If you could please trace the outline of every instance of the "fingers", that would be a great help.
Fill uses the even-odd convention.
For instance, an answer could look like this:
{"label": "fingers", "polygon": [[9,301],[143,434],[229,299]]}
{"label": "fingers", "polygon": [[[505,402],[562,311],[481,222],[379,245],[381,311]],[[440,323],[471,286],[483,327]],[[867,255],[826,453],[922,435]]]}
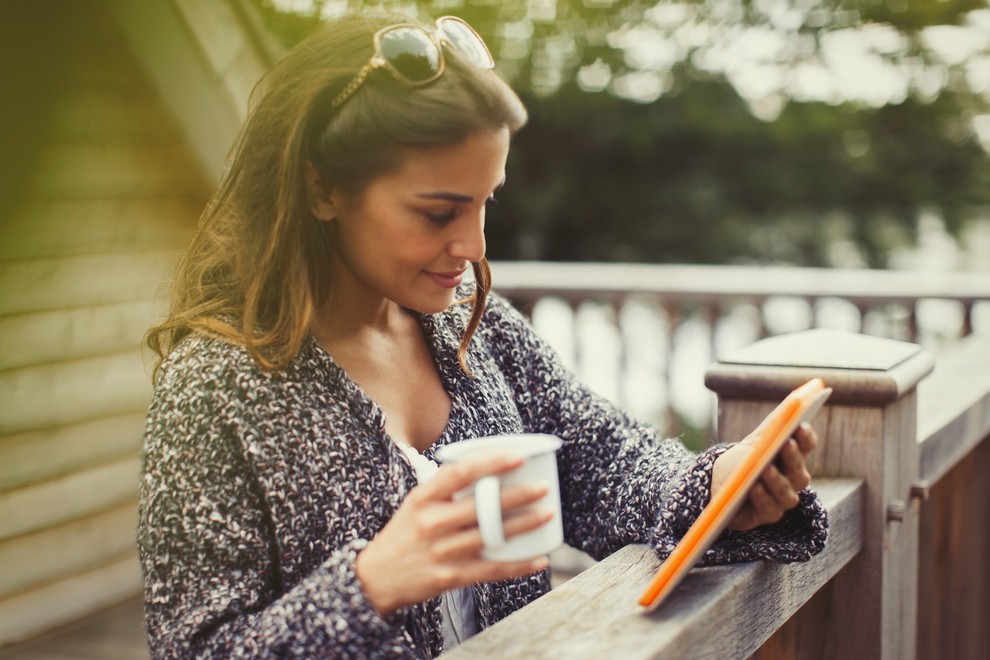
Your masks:
{"label": "fingers", "polygon": [[[434,538],[449,532],[467,528],[473,528],[478,524],[474,498],[470,497],[436,506],[427,507],[419,516],[420,531],[425,538]],[[548,493],[548,486],[544,483],[524,483],[505,487],[501,493],[501,510],[506,514],[535,503]],[[505,527],[508,538],[509,528]]]}
{"label": "fingers", "polygon": [[524,461],[522,457],[509,454],[496,454],[442,466],[438,471],[435,476],[420,488],[420,497],[431,499],[448,500],[457,492],[469,486],[482,477],[504,473],[520,467]]}
{"label": "fingers", "polygon": [[[472,527],[446,536],[435,541],[431,548],[431,554],[435,560],[442,562],[475,557],[479,556],[484,547],[481,534],[477,527]],[[553,511],[537,508],[531,508],[516,512],[506,517],[503,522],[503,530],[507,539],[520,535],[533,530],[550,521],[553,517]]]}
{"label": "fingers", "polygon": [[751,489],[749,497],[751,509],[748,516],[748,520],[744,528],[749,528],[761,525],[775,523],[781,519],[786,511],[797,505],[799,501],[798,495],[787,478],[775,466],[770,466],[765,470],[760,479]]}
{"label": "fingers", "polygon": [[748,506],[744,508],[739,517],[732,523],[735,529],[750,529],[762,525],[775,523],[779,521],[787,510],[794,507],[800,501],[789,481],[776,467],[770,466],[765,470],[760,479],[750,490]]}
{"label": "fingers", "polygon": [[[483,477],[502,474],[519,467],[523,461],[519,456],[493,455],[483,459],[442,466],[431,480],[412,489],[390,520],[358,556],[356,567],[363,588],[378,612],[386,616],[400,607],[435,596],[447,589],[479,582],[525,576],[548,566],[546,557],[529,561],[508,563],[486,560],[481,555],[483,546],[473,498],[454,499],[454,495]],[[548,485],[541,483],[523,483],[503,487],[500,493],[505,537],[511,538],[535,529],[553,518],[555,513],[532,506],[548,493]]]}
{"label": "fingers", "polygon": [[750,491],[748,504],[734,522],[733,528],[743,530],[752,529],[759,526],[778,522],[783,516],[785,509],[779,506],[774,496],[761,481],[756,483]]}
{"label": "fingers", "polygon": [[804,456],[808,456],[818,444],[818,436],[809,422],[804,422],[794,431],[793,438],[797,443],[798,447]]}
{"label": "fingers", "polygon": [[753,526],[775,523],[783,516],[783,511],[778,505],[775,498],[762,481],[756,484],[751,491],[750,498],[753,509],[752,516],[752,522]]}
{"label": "fingers", "polygon": [[[750,491],[747,504],[740,510],[730,524],[733,529],[751,529],[758,526],[778,522],[786,511],[797,505],[800,501],[798,493],[808,486],[811,480],[805,458],[818,445],[818,436],[809,423],[802,423],[780,450],[774,463],[765,469],[760,478]],[[712,490],[724,481],[724,476],[719,473],[719,461],[734,451],[734,447],[718,458],[713,469]],[[742,446],[756,436],[752,434],[735,446]]]}
{"label": "fingers", "polygon": [[774,466],[770,465],[761,476],[761,482],[773,499],[776,506],[784,510],[789,509],[796,505],[799,500],[796,492],[792,486],[790,480]]}
{"label": "fingers", "polygon": [[807,469],[804,459],[805,455],[799,447],[798,442],[794,439],[789,439],[778,454],[780,469],[794,491],[801,491],[810,484],[811,476]]}
{"label": "fingers", "polygon": [[389,533],[395,530],[395,524],[402,525],[394,516],[380,534],[359,553],[355,565],[356,574],[368,599],[382,616],[389,616],[401,607],[433,597],[449,589],[476,583],[524,576],[547,568],[549,564],[547,557],[543,556],[530,560],[510,563],[485,560],[477,552],[462,559],[439,561],[422,544],[406,542],[409,535]]}

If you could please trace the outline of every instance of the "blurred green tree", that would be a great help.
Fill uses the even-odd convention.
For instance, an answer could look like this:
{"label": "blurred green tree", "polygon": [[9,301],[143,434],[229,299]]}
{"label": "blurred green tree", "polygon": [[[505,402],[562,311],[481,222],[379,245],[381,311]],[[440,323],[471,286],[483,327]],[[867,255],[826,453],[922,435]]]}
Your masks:
{"label": "blurred green tree", "polygon": [[532,119],[514,142],[506,185],[489,217],[489,253],[493,258],[717,263],[747,261],[826,265],[835,262],[830,248],[840,239],[857,245],[862,263],[882,267],[891,246],[911,240],[921,213],[934,210],[953,231],[990,206],[990,161],[975,126],[990,123],[990,10],[982,0],[688,0],[684,2],[641,2],[634,0],[436,0],[420,2],[297,1],[255,0],[272,28],[287,46],[299,40],[324,17],[359,7],[419,8],[433,15],[453,13],[470,21],[489,42],[501,69],[525,99]]}

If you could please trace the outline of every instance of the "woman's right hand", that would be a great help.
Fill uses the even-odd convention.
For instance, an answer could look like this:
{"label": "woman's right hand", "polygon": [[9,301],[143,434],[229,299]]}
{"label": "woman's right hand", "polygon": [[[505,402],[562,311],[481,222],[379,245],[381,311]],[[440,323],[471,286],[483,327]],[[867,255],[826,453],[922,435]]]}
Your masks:
{"label": "woman's right hand", "polygon": [[[483,544],[472,497],[454,501],[453,495],[485,476],[508,472],[522,465],[523,459],[512,456],[491,456],[442,466],[433,478],[412,490],[386,525],[357,557],[356,572],[367,597],[380,615],[386,618],[402,607],[437,596],[448,590],[480,582],[501,580],[530,574],[546,568],[548,561],[546,557],[520,562],[497,562],[481,558]],[[533,508],[523,512],[519,510],[536,502],[548,492],[546,484],[518,484],[502,490],[505,537],[509,538],[532,530],[549,521],[554,512]]]}

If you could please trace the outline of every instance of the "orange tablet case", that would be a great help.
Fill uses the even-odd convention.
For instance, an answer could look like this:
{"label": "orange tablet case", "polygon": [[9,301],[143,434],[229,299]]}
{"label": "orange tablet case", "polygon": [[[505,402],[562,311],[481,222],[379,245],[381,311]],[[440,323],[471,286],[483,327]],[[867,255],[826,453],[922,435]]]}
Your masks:
{"label": "orange tablet case", "polygon": [[832,392],[820,378],[815,378],[792,391],[764,420],[756,429],[758,437],[753,449],[741,464],[730,474],[722,488],[716,493],[660,568],[639,600],[639,604],[652,610],[672,591],[726,526],[731,518],[745,501],[751,488],[763,471],[772,461],[800,423],[811,418]]}

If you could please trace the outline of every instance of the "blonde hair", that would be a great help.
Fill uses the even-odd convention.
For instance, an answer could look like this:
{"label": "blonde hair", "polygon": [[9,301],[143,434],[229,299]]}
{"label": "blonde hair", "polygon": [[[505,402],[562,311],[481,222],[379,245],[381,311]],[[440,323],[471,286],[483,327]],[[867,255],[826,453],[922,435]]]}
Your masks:
{"label": "blonde hair", "polygon": [[[446,72],[436,81],[422,88],[406,88],[384,71],[376,70],[344,104],[332,111],[330,102],[372,56],[372,35],[381,28],[399,22],[423,23],[404,15],[355,14],[326,25],[298,45],[264,75],[252,93],[249,115],[229,155],[226,171],[205,210],[189,247],[177,266],[168,318],[148,331],[145,342],[158,356],[155,377],[162,361],[188,334],[199,333],[244,346],[264,371],[282,369],[294,359],[308,333],[317,305],[324,301],[331,284],[325,265],[334,246],[331,232],[311,215],[304,164],[312,161],[324,183],[358,193],[370,182],[398,165],[404,149],[456,143],[480,130],[504,127],[515,133],[526,121],[525,107],[509,86],[492,71],[473,68],[445,46]],[[458,358],[464,370],[466,350],[481,318],[490,286],[490,271],[484,258],[473,265],[476,284],[471,317],[460,344]]]}

